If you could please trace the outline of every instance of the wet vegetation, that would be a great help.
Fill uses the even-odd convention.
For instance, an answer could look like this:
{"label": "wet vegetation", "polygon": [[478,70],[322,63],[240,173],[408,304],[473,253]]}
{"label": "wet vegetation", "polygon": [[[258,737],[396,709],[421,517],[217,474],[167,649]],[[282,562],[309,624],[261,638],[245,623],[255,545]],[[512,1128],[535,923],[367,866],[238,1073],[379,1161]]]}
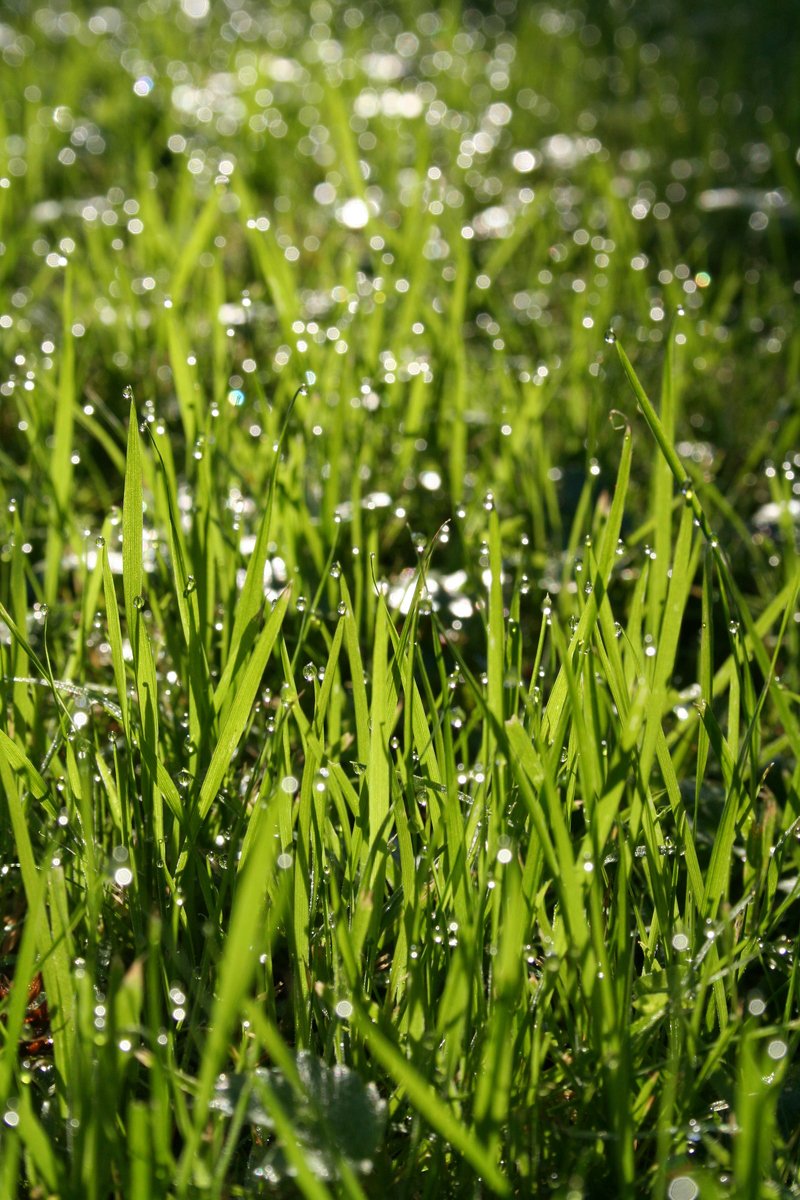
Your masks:
{"label": "wet vegetation", "polygon": [[7,0],[0,13],[0,793],[0,1195],[14,1197],[454,1196],[773,1197],[799,1194],[798,917],[800,850],[798,528],[800,509],[798,140],[800,92],[785,4],[453,4],[154,0],[112,6]]}

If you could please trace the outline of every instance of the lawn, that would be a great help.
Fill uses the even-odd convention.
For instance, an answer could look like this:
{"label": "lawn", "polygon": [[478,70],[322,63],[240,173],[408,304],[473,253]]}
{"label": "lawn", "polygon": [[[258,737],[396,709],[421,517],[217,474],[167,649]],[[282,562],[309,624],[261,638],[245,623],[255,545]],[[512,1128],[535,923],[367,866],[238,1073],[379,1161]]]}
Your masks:
{"label": "lawn", "polygon": [[475,1197],[746,1199],[800,1195],[798,902],[800,898],[800,208],[800,89],[787,4],[594,3],[349,3],[345,0],[120,0],[119,6],[4,0],[0,27],[0,1198]]}

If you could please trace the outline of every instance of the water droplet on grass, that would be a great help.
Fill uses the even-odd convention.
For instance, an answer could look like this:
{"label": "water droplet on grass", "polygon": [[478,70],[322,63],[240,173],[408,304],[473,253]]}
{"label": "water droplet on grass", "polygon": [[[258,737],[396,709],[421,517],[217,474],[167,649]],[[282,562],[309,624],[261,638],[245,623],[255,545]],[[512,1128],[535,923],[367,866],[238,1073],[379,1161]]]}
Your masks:
{"label": "water droplet on grass", "polygon": [[616,334],[613,329],[609,328],[604,335],[604,341],[608,344],[613,344],[616,342],[617,338]]}
{"label": "water droplet on grass", "polygon": [[368,206],[364,200],[356,197],[347,199],[337,211],[336,216],[338,221],[348,229],[362,229],[368,224],[370,214]]}

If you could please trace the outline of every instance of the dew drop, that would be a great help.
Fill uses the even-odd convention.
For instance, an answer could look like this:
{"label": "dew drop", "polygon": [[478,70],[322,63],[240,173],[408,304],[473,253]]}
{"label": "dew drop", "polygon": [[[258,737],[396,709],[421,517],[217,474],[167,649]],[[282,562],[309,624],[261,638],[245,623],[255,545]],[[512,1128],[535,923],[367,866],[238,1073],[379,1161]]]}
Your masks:
{"label": "dew drop", "polygon": [[616,342],[617,338],[616,334],[613,329],[609,328],[604,335],[604,341],[608,344],[613,344]]}

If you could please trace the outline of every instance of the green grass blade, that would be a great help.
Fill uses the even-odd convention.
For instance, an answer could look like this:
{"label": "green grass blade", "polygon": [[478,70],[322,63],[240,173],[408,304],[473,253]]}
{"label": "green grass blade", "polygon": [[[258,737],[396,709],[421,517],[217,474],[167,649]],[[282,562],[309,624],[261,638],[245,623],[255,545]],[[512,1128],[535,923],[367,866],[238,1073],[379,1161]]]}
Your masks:
{"label": "green grass blade", "polygon": [[276,641],[286,612],[291,589],[287,588],[280,596],[256,640],[221,731],[198,795],[197,810],[200,819],[204,821],[216,798],[237,746],[251,715],[252,705],[261,682],[265,667]]}

